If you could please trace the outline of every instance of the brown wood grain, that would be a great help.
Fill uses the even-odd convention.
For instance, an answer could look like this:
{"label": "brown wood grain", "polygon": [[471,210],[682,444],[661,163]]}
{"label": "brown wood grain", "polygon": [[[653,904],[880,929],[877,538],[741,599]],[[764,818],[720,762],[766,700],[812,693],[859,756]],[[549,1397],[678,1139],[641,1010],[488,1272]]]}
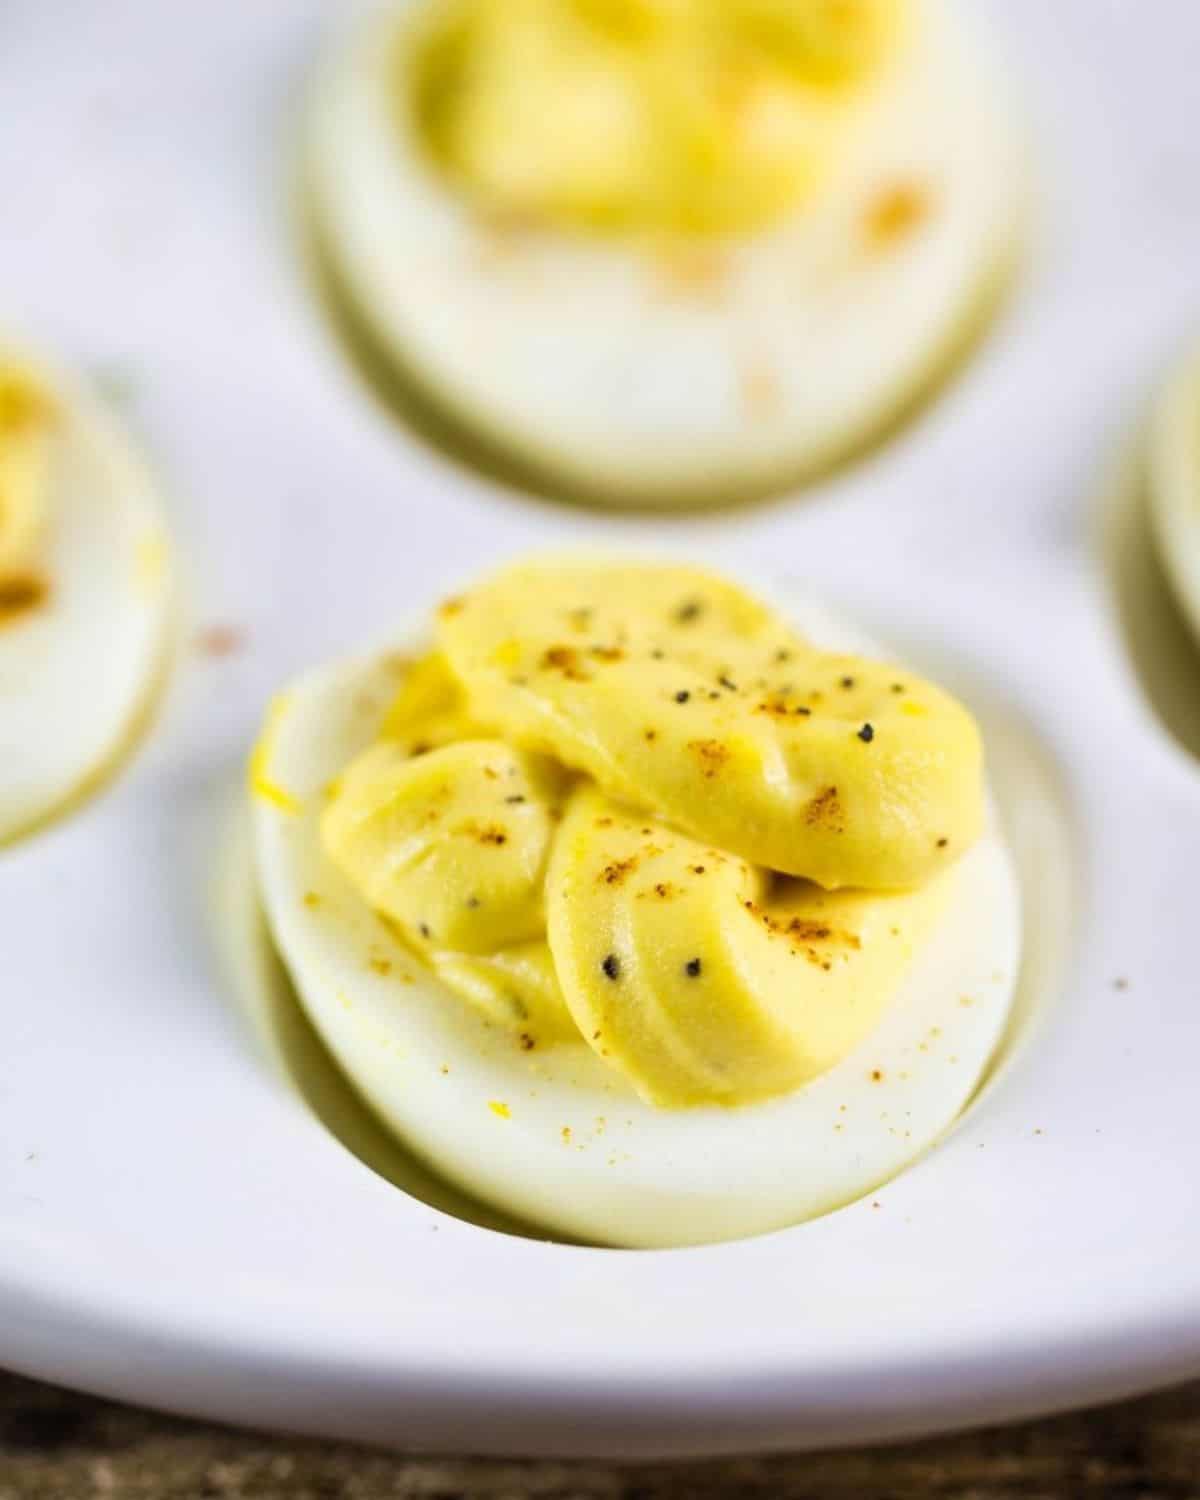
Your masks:
{"label": "brown wood grain", "polygon": [[1200,1500],[1200,1383],[1108,1408],[1009,1427],[872,1450],[667,1465],[503,1461],[454,1457],[402,1457],[335,1444],[271,1438],[149,1413],[0,1374],[0,1500],[134,1500],[349,1500],[353,1497],[402,1497],[413,1500],[709,1500],[728,1496],[762,1500],[1099,1500]]}

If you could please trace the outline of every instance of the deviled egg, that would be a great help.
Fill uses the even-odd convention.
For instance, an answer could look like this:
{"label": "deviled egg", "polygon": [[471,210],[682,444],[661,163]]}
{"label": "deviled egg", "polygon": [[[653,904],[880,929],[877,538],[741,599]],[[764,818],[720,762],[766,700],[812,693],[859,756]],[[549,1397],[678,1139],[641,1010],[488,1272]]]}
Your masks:
{"label": "deviled egg", "polygon": [[469,1193],[550,1231],[607,1244],[658,1247],[719,1240],[796,1223],[855,1199],[899,1171],[950,1126],[978,1085],[1005,1027],[1020,954],[1020,927],[1013,864],[987,804],[979,731],[963,705],[906,669],[840,651],[839,629],[817,614],[786,619],[726,580],[693,568],[562,559],[515,565],[439,608],[431,638],[311,673],[276,700],[251,761],[250,780],[257,877],[269,929],[307,1013],[353,1085],[408,1147]]}
{"label": "deviled egg", "polygon": [[151,484],[130,446],[90,394],[69,377],[0,350],[0,843],[36,826],[98,784],[118,764],[144,716],[163,667],[168,634],[170,575],[167,539]]}
{"label": "deviled egg", "polygon": [[351,39],[320,81],[309,150],[312,217],[318,244],[363,322],[408,379],[470,431],[523,461],[543,482],[612,501],[665,503],[724,498],[781,485],[858,447],[913,403],[980,326],[1012,262],[1022,219],[1021,155],[988,50],[953,0],[411,0],[387,7]]}

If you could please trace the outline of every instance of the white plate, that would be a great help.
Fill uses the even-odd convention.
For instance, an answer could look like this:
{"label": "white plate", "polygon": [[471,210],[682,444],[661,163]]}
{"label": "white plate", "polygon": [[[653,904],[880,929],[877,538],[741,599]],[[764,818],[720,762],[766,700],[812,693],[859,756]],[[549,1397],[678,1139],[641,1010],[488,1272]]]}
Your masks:
{"label": "white plate", "polygon": [[[20,331],[87,365],[118,371],[166,481],[197,620],[244,626],[247,649],[226,659],[190,654],[154,734],[117,785],[76,817],[0,858],[0,1361],[28,1373],[213,1417],[438,1448],[658,1455],[864,1440],[1097,1400],[1200,1371],[1200,1134],[1196,1106],[1195,872],[1200,854],[1200,772],[1153,719],[1127,661],[1089,519],[1100,471],[1120,427],[1196,310],[1200,145],[1192,116],[1200,11],[1172,5],[1148,28],[1137,7],[1011,0],[990,7],[1031,83],[1053,193],[1034,266],[1009,316],[940,404],[889,448],[803,502],[693,520],[624,521],[521,500],[449,465],[397,431],[338,359],[296,275],[281,180],[298,83],[312,59],[325,9],[320,1],[255,7],[120,0],[94,8],[16,0],[4,9],[0,86],[10,127],[0,134],[0,306]],[[633,1253],[560,1246],[489,1231],[405,1194],[345,1149],[286,1080],[227,972],[212,913],[232,788],[266,694],[295,669],[381,637],[442,581],[529,545],[590,535],[670,546],[822,595],[960,686],[987,717],[994,772],[1022,856],[1032,936],[1027,1018],[986,1090],[946,1143],[876,1196],[820,1221],[760,1239],[697,1251]]]}

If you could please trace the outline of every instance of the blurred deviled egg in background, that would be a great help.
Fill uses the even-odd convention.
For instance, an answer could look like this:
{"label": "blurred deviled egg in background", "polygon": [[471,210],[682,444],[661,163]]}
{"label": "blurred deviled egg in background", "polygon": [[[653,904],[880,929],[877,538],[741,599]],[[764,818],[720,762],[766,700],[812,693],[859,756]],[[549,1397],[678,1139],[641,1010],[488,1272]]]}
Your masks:
{"label": "blurred deviled egg in background", "polygon": [[790,483],[862,446],[920,397],[982,325],[1015,258],[1024,197],[1018,140],[992,59],[954,0],[411,0],[375,14],[333,58],[320,81],[309,139],[309,208],[318,251],[359,321],[409,384],[475,438],[515,459],[541,485],[616,503],[683,503],[734,498]]}
{"label": "blurred deviled egg in background", "polygon": [[132,448],[89,392],[69,377],[0,349],[0,844],[36,827],[93,788],[115,769],[131,745],[162,674],[168,640],[170,574],[167,539],[150,482]]}

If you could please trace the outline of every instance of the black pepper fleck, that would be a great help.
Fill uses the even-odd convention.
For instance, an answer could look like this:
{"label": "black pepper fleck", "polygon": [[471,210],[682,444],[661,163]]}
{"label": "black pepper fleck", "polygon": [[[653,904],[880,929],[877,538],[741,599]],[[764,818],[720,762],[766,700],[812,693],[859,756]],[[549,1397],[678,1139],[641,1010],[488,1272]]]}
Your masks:
{"label": "black pepper fleck", "polygon": [[723,675],[718,678],[719,685],[729,691],[733,692],[737,691],[737,684],[726,675]]}
{"label": "black pepper fleck", "polygon": [[419,932],[422,937],[428,939],[431,937],[431,932],[429,926],[423,922],[419,924]]}
{"label": "black pepper fleck", "polygon": [[852,676],[843,676],[841,679],[841,687],[848,690],[853,688],[855,685],[855,678]]}
{"label": "black pepper fleck", "polygon": [[688,976],[692,978],[698,977],[701,973],[702,965],[700,958],[696,957],[689,960],[685,966],[685,971]]}
{"label": "black pepper fleck", "polygon": [[869,743],[875,738],[875,732],[873,727],[869,722],[864,724],[857,732],[857,737],[865,743]]}
{"label": "black pepper fleck", "polygon": [[691,695],[688,690],[678,690],[675,695],[675,702],[682,704],[688,702]]}
{"label": "black pepper fleck", "polygon": [[520,805],[525,803],[527,799],[524,795],[519,794],[516,794],[505,797],[505,802],[510,805]]}
{"label": "black pepper fleck", "polygon": [[615,954],[610,953],[603,961],[601,966],[604,973],[609,980],[616,981],[620,973],[620,962]]}
{"label": "black pepper fleck", "polygon": [[693,622],[699,617],[704,607],[702,601],[693,599],[685,601],[676,609],[674,618],[679,623],[684,624]]}

